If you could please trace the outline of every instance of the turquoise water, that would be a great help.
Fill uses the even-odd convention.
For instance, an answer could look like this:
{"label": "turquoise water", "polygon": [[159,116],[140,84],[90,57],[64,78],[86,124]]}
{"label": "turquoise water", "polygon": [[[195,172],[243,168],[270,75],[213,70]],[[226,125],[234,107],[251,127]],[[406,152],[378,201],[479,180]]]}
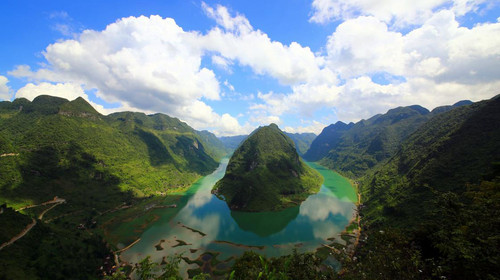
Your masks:
{"label": "turquoise water", "polygon": [[[242,254],[246,250],[253,250],[267,256],[278,256],[291,253],[294,248],[301,252],[313,251],[322,244],[329,243],[328,238],[335,238],[340,241],[339,235],[345,228],[353,216],[356,193],[348,180],[334,172],[314,163],[307,163],[312,167],[319,171],[326,180],[318,193],[310,196],[301,205],[278,212],[270,212],[252,213],[231,211],[225,202],[211,194],[211,189],[216,182],[223,177],[229,159],[224,159],[216,171],[198,181],[187,191],[178,204],[178,208],[167,208],[162,210],[160,219],[143,233],[139,242],[121,255],[121,259],[135,264],[149,254],[153,261],[161,262],[162,258],[169,255],[180,254],[193,260],[197,258],[206,251],[219,252],[218,260],[222,260]],[[197,266],[181,262],[181,268],[194,268]],[[189,245],[173,247],[179,243],[178,239]],[[163,248],[158,251],[158,243]]]}

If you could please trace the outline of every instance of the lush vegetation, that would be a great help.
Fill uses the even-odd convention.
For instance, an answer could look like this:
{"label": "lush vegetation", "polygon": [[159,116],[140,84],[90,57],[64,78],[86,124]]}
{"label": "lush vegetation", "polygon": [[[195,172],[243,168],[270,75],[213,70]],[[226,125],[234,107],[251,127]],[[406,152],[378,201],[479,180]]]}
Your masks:
{"label": "lush vegetation", "polygon": [[[289,255],[276,258],[267,258],[252,251],[247,251],[243,255],[236,259],[231,269],[225,274],[212,276],[206,273],[199,273],[191,277],[195,280],[216,279],[245,280],[248,279],[264,279],[269,280],[274,279],[278,280],[305,279],[317,280],[322,279],[334,279],[335,274],[334,270],[322,264],[322,260],[313,253],[299,254],[295,251]],[[134,269],[133,274],[140,280],[173,280],[182,279],[179,272],[179,264],[181,260],[181,256],[173,256],[164,261],[160,264],[152,262],[149,256],[139,262]],[[126,274],[119,270],[111,275],[105,277],[106,280],[113,280],[126,279]]]}
{"label": "lush vegetation", "polygon": [[[24,100],[16,100],[12,103],[3,101],[0,107],[2,112],[6,112],[0,120],[0,154],[15,154],[15,156],[2,157],[1,173],[2,191],[14,194],[0,197],[0,202],[21,203],[17,188],[26,184],[26,180],[39,181],[57,176],[52,172],[56,169],[77,173],[94,172],[83,176],[97,177],[101,180],[113,177],[120,190],[130,191],[139,196],[163,193],[171,189],[190,185],[195,179],[212,171],[218,166],[217,162],[225,152],[222,144],[212,133],[196,131],[177,119],[161,114],[148,116],[141,113],[126,112],[103,116],[97,113],[90,105],[80,98],[70,102],[63,99],[40,95],[31,102]],[[30,182],[31,191],[23,194],[29,196],[25,199],[35,203],[46,200],[47,196],[40,196],[31,192],[41,191],[50,196],[58,195],[52,191],[41,188],[33,189],[37,182]]]}
{"label": "lush vegetation", "polygon": [[[500,98],[489,100],[469,105],[462,103],[456,106],[438,108],[432,112],[430,118],[419,126],[415,131],[402,138],[398,148],[389,159],[375,162],[373,166],[361,172],[347,168],[341,170],[364,175],[355,177],[359,180],[363,203],[360,208],[362,231],[361,241],[354,257],[338,256],[344,267],[340,277],[346,279],[498,279],[500,224],[500,132],[497,127],[500,122]],[[361,156],[353,152],[354,157]]]}
{"label": "lush vegetation", "polygon": [[296,205],[305,199],[310,194],[318,191],[322,181],[321,175],[304,163],[297,153],[294,142],[279,129],[274,123],[265,127],[261,127],[245,140],[234,153],[230,160],[224,177],[214,187],[214,193],[226,200],[231,209],[249,211],[264,211],[275,210]]}
{"label": "lush vegetation", "polygon": [[297,151],[298,152],[300,156],[302,156],[307,152],[316,136],[314,133],[289,133],[285,132],[285,134],[291,138],[295,144]]}
{"label": "lush vegetation", "polygon": [[[68,222],[58,222],[54,224],[47,224],[39,221],[25,236],[11,245],[0,250],[0,279],[97,279],[98,269],[109,255],[109,249],[100,237],[84,230],[77,230]],[[31,219],[20,213],[8,209],[0,215],[0,223],[2,227],[2,237],[10,238],[21,231],[15,233],[10,229],[20,229],[15,224],[21,224],[24,228]],[[4,231],[12,235],[7,237]]]}
{"label": "lush vegetation", "polygon": [[445,106],[437,108],[431,112],[424,108],[417,105],[392,109],[385,114],[376,115],[366,120],[362,120],[355,124],[351,123],[347,124],[340,122],[331,125],[325,128],[321,134],[315,139],[310,148],[304,156],[308,161],[320,161],[321,164],[350,177],[360,177],[367,171],[382,163],[384,163],[394,155],[398,150],[402,142],[422,125],[435,115],[445,112],[453,108],[465,105],[470,103],[470,101],[461,101],[452,106]]}
{"label": "lush vegetation", "polygon": [[321,159],[327,155],[329,151],[338,145],[344,132],[348,131],[354,124],[352,123],[346,124],[340,121],[336,123],[328,126],[324,128],[320,134],[312,141],[309,148],[304,155],[304,159],[305,158],[310,161],[317,161]]}
{"label": "lush vegetation", "polygon": [[[122,207],[139,203],[142,198],[173,192],[191,185],[196,179],[213,171],[218,165],[217,161],[227,152],[222,143],[211,133],[197,131],[177,119],[162,114],[148,115],[130,112],[117,113],[107,116],[100,115],[81,97],[73,101],[47,96],[39,96],[31,102],[23,98],[0,103],[0,185],[0,203],[18,209],[27,205],[35,205],[52,199],[57,196],[67,201],[52,209],[43,218],[51,223],[39,223],[24,237],[0,252],[0,262],[3,266],[0,278],[13,279],[67,279],[68,275],[74,275],[74,279],[96,278],[109,248],[104,245],[102,231],[96,223],[104,214]],[[36,219],[45,205],[15,213],[17,219],[10,219],[7,211],[1,214],[1,228],[7,227],[0,237],[4,241],[10,239],[24,228],[31,217]]]}
{"label": "lush vegetation", "polygon": [[[354,254],[342,251],[339,243],[320,249],[314,254],[297,254],[269,259],[249,251],[235,260],[232,268],[219,278],[245,279],[498,279],[500,249],[500,97],[477,103],[464,102],[437,108],[430,112],[419,106],[402,107],[354,124],[337,123],[328,127],[314,140],[305,156],[311,160],[316,160],[358,181],[362,197],[359,244]],[[40,222],[38,214],[51,206],[39,206],[19,211],[3,206],[0,215],[0,244],[5,242],[20,232],[35,219],[37,223],[24,237],[0,251],[0,279],[97,279],[102,272],[97,269],[108,261],[111,246],[103,242],[103,230],[98,223],[106,220],[106,214],[126,205],[122,215],[146,223],[137,213],[150,201],[140,201],[144,197],[163,194],[181,189],[215,168],[220,157],[231,149],[210,133],[196,131],[178,120],[161,114],[149,115],[125,112],[102,116],[81,98],[71,101],[42,95],[31,102],[25,99],[0,103],[0,202],[16,209],[50,200],[56,195],[67,201],[50,210]],[[240,144],[237,137],[225,140],[238,148],[231,159],[223,180],[218,182],[214,190],[234,209],[251,211],[274,210],[296,205],[321,185],[320,177],[303,163],[296,150],[304,149],[309,140],[289,139],[275,124],[257,130]],[[181,279],[178,267],[181,258],[174,257],[161,264],[152,263],[148,257],[126,272],[120,270],[106,279],[125,279],[130,271],[139,279]],[[341,262],[341,270],[334,272],[321,262],[331,253]],[[193,279],[210,279],[208,274],[199,274]],[[296,215],[297,208],[289,208],[291,216]]]}

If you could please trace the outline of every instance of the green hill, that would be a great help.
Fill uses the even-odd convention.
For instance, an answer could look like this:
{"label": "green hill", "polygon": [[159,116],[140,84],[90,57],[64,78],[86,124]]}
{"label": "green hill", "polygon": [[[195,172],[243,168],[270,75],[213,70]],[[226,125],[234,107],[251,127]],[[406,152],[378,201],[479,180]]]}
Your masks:
{"label": "green hill", "polygon": [[[190,186],[194,181],[216,169],[219,159],[227,153],[221,142],[211,133],[197,131],[179,120],[163,114],[146,115],[142,113],[126,112],[117,113],[106,116],[100,114],[81,97],[72,101],[50,96],[38,96],[32,102],[22,99],[0,103],[0,205],[5,204],[19,210],[22,206],[38,204],[52,199],[56,196],[64,198],[66,202],[52,209],[44,216],[44,220],[54,220],[49,223],[40,222],[24,237],[0,252],[0,279],[63,279],[72,274],[75,279],[97,279],[98,267],[102,265],[109,249],[103,241],[103,230],[97,222],[110,220],[103,215],[125,205],[134,205],[151,196],[161,195]],[[20,212],[5,210],[1,215],[0,224],[10,227],[0,238],[5,241],[24,228],[29,221],[49,206],[39,206]],[[78,229],[79,225],[85,225],[86,231]]]}
{"label": "green hill", "polygon": [[500,223],[500,146],[500,97],[485,101],[447,109],[436,114],[405,139],[393,157],[384,164],[368,171],[361,180],[362,204],[361,210],[363,231],[368,240],[357,252],[358,262],[349,267],[346,279],[357,279],[361,277],[414,278],[415,273],[420,274],[419,279],[443,278],[450,279],[498,279]]}
{"label": "green hill", "polygon": [[[40,96],[31,101],[2,102],[2,117],[0,121],[0,152],[19,154],[14,157],[7,157],[0,159],[11,164],[2,164],[2,188],[11,190],[9,195],[0,197],[0,202],[13,202],[21,199],[15,190],[24,182],[23,166],[30,166],[30,172],[41,178],[47,178],[49,172],[44,170],[51,166],[57,169],[73,163],[69,158],[74,155],[74,149],[86,154],[92,164],[102,172],[106,172],[120,179],[119,186],[121,190],[129,190],[140,196],[165,192],[173,188],[189,185],[200,176],[208,174],[218,166],[217,161],[226,153],[221,142],[212,134],[207,132],[198,132],[179,120],[162,114],[146,115],[142,113],[125,112],[102,116],[84,100],[79,98],[71,102],[63,99],[47,96]],[[30,197],[25,199],[38,201],[54,196],[51,190],[41,197]],[[47,156],[37,156],[54,150],[54,162],[49,165]],[[38,166],[31,165],[30,160],[41,161]],[[22,107],[13,104],[23,102]]]}
{"label": "green hill", "polygon": [[350,177],[358,177],[364,175],[366,171],[381,163],[385,162],[394,155],[399,148],[402,142],[411,134],[432,117],[453,108],[469,104],[466,100],[452,106],[448,106],[437,108],[434,113],[430,113],[427,109],[417,105],[392,109],[384,114],[376,115],[367,120],[362,120],[354,124],[350,123],[349,125],[339,122],[333,125],[326,127],[320,135],[314,140],[309,149],[304,156],[308,161],[318,161],[323,165],[342,173]]}
{"label": "green hill", "polygon": [[401,148],[392,159],[364,181],[363,188],[367,205],[380,205],[372,207],[366,212],[370,217],[372,223],[382,220],[387,216],[391,216],[390,223],[406,225],[425,218],[426,203],[431,203],[431,199],[438,193],[450,192],[457,193],[464,193],[467,189],[467,184],[479,184],[485,176],[495,173],[496,163],[500,162],[500,131],[497,126],[500,122],[500,99],[496,98],[490,101],[485,101],[457,108],[436,116],[423,125],[404,142]]}
{"label": "green hill", "polygon": [[294,142],[279,129],[275,124],[257,129],[241,144],[230,159],[225,175],[214,187],[213,192],[226,201],[231,209],[246,211],[263,211],[276,210],[295,205],[304,200],[308,195],[318,191],[322,181],[321,175],[305,164],[301,159],[296,151]]}
{"label": "green hill", "polygon": [[336,123],[328,126],[324,128],[320,134],[311,142],[310,146],[303,157],[310,161],[317,161],[325,157],[332,148],[336,147],[341,140],[342,135],[351,128],[354,124],[352,123],[346,124],[340,121]]}
{"label": "green hill", "polygon": [[286,135],[290,137],[295,144],[297,151],[301,157],[302,156],[305,155],[304,154],[309,148],[311,144],[316,137],[317,136],[313,133],[289,133],[285,132]]}

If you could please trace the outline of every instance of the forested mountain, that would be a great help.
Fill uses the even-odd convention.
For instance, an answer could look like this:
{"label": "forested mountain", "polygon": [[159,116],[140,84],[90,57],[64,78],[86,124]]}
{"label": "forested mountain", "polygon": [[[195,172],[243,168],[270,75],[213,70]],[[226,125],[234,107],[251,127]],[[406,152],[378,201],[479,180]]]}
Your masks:
{"label": "forested mountain", "polygon": [[[78,230],[77,226],[92,227],[95,218],[118,207],[131,204],[139,198],[154,195],[158,195],[190,186],[196,179],[213,171],[218,165],[218,160],[227,152],[221,142],[211,133],[197,131],[175,118],[162,114],[146,115],[142,113],[126,112],[117,113],[106,116],[100,114],[81,97],[72,101],[50,96],[38,96],[31,102],[25,99],[17,99],[12,102],[0,102],[0,205],[5,204],[16,209],[29,205],[35,205],[52,200],[56,197],[62,198],[61,203],[49,211],[52,217],[65,217],[50,224],[38,222],[29,233],[19,241],[0,251],[0,279],[61,279],[65,276],[74,275],[75,279],[85,279],[97,275],[96,267],[103,263],[108,251],[99,232]],[[2,226],[7,224],[13,230],[26,227],[26,215],[6,209],[0,216]],[[27,214],[39,219],[38,213],[27,210]]]}
{"label": "forested mountain", "polygon": [[305,164],[297,153],[294,142],[274,124],[259,128],[255,131],[236,149],[229,162],[224,176],[214,187],[213,192],[225,199],[231,209],[246,211],[263,211],[276,210],[291,206],[297,205],[297,201],[303,201],[309,194],[317,192],[321,185],[322,179],[319,173]]}
{"label": "forested mountain", "polygon": [[364,177],[360,178],[363,205],[361,209],[363,232],[367,240],[357,252],[357,261],[348,265],[347,279],[370,279],[376,276],[380,278],[421,279],[435,278],[458,279],[494,279],[498,277],[500,222],[500,163],[500,97],[489,100],[440,111],[423,124],[403,141],[400,148],[388,162],[368,171]]}
{"label": "forested mountain", "polygon": [[[225,137],[219,139],[209,132],[195,130],[179,120],[163,114],[148,115],[134,112],[122,112],[105,116],[100,114],[82,98],[71,101],[49,96],[39,96],[31,102],[23,98],[0,103],[0,222],[4,229],[0,234],[0,246],[18,232],[33,225],[26,235],[11,245],[0,249],[0,279],[62,279],[72,274],[75,279],[96,279],[98,267],[109,257],[109,246],[103,242],[101,229],[95,225],[95,219],[110,211],[137,204],[140,198],[164,194],[190,185],[198,178],[214,170],[222,156],[236,148],[224,178],[215,185],[214,192],[223,197],[232,209],[250,211],[276,210],[299,203],[321,184],[321,179],[302,162],[298,153],[313,141],[304,158],[317,161],[352,178],[358,183],[362,203],[359,207],[361,235],[354,255],[337,254],[343,268],[338,278],[346,279],[498,279],[500,237],[500,97],[475,103],[462,101],[450,106],[438,107],[431,112],[420,106],[400,107],[354,124],[338,122],[327,127],[312,141],[313,135],[286,135],[275,124],[259,128],[249,136]],[[236,270],[250,271],[244,256],[235,262]],[[48,208],[54,221],[45,224],[41,217]],[[22,213],[12,210],[48,201],[50,204],[24,209]],[[253,264],[264,264],[266,260],[253,255]],[[310,272],[318,271],[320,263],[311,263]],[[298,260],[308,255],[294,255],[290,258]],[[275,263],[280,269],[288,265]]]}
{"label": "forested mountain", "polygon": [[452,106],[445,106],[432,112],[420,106],[416,105],[391,109],[387,113],[376,115],[366,120],[362,120],[354,124],[347,124],[340,122],[331,125],[325,128],[321,134],[314,140],[304,157],[308,160],[313,161],[320,161],[321,164],[350,176],[361,176],[369,169],[374,167],[379,163],[383,162],[393,156],[400,147],[401,143],[413,132],[435,115],[463,105],[470,104],[470,101],[461,101]]}
{"label": "forested mountain", "polygon": [[[10,170],[1,172],[3,188],[16,189],[18,184],[22,184],[25,173],[32,173],[41,178],[46,178],[51,172],[77,162],[68,158],[81,153],[86,155],[83,159],[89,165],[98,167],[101,173],[107,173],[120,178],[120,189],[129,190],[141,195],[163,192],[170,188],[189,185],[199,176],[209,173],[217,167],[217,162],[226,151],[220,141],[210,132],[198,132],[179,120],[162,114],[146,115],[142,113],[124,112],[104,116],[95,111],[86,101],[80,98],[70,102],[64,99],[47,96],[39,96],[31,102],[22,99],[0,104],[1,115],[0,124],[0,153],[17,155],[1,159],[10,163],[1,166]],[[50,190],[46,195],[54,196]],[[55,170],[41,170],[51,168]]]}
{"label": "forested mountain", "polygon": [[352,123],[346,124],[340,121],[336,123],[328,126],[324,128],[320,134],[313,140],[309,148],[304,155],[304,159],[305,158],[310,161],[317,161],[324,157],[333,147],[336,147],[341,140],[342,135],[351,128],[354,124]]}
{"label": "forested mountain", "polygon": [[291,138],[294,142],[297,150],[300,156],[303,156],[307,150],[308,150],[316,136],[314,133],[291,133],[285,132],[285,134]]}

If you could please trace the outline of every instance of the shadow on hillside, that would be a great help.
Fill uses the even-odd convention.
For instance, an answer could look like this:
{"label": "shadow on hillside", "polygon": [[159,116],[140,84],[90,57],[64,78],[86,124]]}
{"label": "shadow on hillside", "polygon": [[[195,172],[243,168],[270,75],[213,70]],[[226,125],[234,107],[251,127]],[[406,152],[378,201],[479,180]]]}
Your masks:
{"label": "shadow on hillside", "polygon": [[197,140],[184,136],[176,136],[177,143],[173,149],[175,153],[181,155],[186,159],[187,163],[183,168],[190,172],[194,172],[199,173],[205,175],[211,173],[219,164],[211,157],[207,154],[202,143]]}
{"label": "shadow on hillside", "polygon": [[195,139],[183,135],[175,136],[175,145],[170,146],[171,151],[179,158],[184,159],[184,162],[178,162],[174,158],[165,145],[155,134],[140,129],[136,129],[136,134],[143,140],[147,147],[151,165],[156,167],[167,164],[173,164],[177,170],[198,173],[204,175],[208,174],[214,170],[219,165],[216,161],[206,153],[202,143]]}
{"label": "shadow on hillside", "polygon": [[60,146],[45,146],[26,154],[19,158],[18,168],[22,177],[16,179],[17,183],[8,182],[1,184],[2,197],[12,200],[31,200],[35,203],[47,201],[56,196],[66,199],[69,208],[103,211],[116,206],[124,202],[129,204],[133,197],[132,193],[122,191],[119,187],[120,179],[109,172],[103,162],[98,160],[92,155],[86,152],[78,145],[74,143],[70,143]]}
{"label": "shadow on hillside", "polygon": [[147,132],[141,129],[137,129],[137,134],[144,142],[147,146],[151,165],[156,166],[171,163],[176,164],[173,158],[168,151],[165,146],[159,138],[155,135],[149,132]]}

